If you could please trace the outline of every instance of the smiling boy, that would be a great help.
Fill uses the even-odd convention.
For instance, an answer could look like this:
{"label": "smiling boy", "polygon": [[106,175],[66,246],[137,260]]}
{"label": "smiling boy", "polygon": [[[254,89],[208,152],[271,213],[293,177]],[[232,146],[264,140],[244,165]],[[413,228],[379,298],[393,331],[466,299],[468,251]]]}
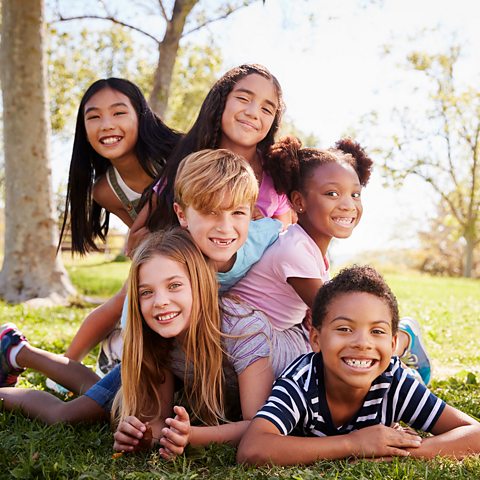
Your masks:
{"label": "smiling boy", "polygon": [[[345,270],[321,288],[315,300],[310,340],[313,352],[300,357],[286,369],[275,383],[271,395],[264,407],[260,410],[244,436],[238,450],[237,458],[240,462],[256,464],[270,463],[283,465],[314,462],[321,459],[337,459],[349,457],[374,458],[397,456],[433,457],[439,455],[460,457],[480,451],[480,424],[469,416],[446,404],[410,375],[397,358],[392,356],[397,341],[398,309],[395,297],[380,275],[370,267],[353,267]],[[410,429],[398,427],[400,420],[415,429],[434,434],[423,439]]]}

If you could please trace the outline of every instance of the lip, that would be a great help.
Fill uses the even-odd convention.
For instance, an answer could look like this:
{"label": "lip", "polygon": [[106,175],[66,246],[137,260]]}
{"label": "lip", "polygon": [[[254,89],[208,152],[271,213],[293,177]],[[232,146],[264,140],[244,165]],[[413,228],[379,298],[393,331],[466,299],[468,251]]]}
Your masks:
{"label": "lip", "polygon": [[[104,146],[108,147],[117,145],[123,140],[123,136],[119,135],[110,135],[106,136],[103,136],[99,138],[99,142]],[[115,140],[110,143],[104,143],[105,141],[111,139]]]}
{"label": "lip", "polygon": [[256,125],[248,121],[244,120],[237,120],[242,126],[255,131],[258,131],[259,129]]}
{"label": "lip", "polygon": [[215,247],[222,248],[229,248],[236,242],[236,238],[227,238],[211,237],[210,236],[209,241],[215,245]]}
{"label": "lip", "polygon": [[342,227],[349,228],[355,224],[356,217],[345,217],[335,216],[337,217],[332,217],[332,221],[337,225]]}
{"label": "lip", "polygon": [[368,371],[375,367],[379,360],[374,358],[368,357],[349,356],[345,356],[341,358],[341,359],[344,364],[349,368],[359,372]]}
{"label": "lip", "polygon": [[179,311],[171,311],[169,312],[165,312],[160,314],[154,315],[154,318],[158,324],[166,324],[170,323],[179,316],[181,312]]}

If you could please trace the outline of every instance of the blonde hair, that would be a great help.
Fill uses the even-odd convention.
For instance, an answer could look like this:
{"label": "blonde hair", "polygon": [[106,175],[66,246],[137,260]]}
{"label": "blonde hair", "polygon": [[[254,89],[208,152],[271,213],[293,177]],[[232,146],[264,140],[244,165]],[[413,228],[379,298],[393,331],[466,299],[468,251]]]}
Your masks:
{"label": "blonde hair", "polygon": [[221,343],[221,319],[218,301],[218,288],[215,271],[192,240],[188,232],[178,227],[168,231],[152,233],[138,248],[133,258],[128,281],[128,312],[121,366],[122,374],[122,389],[116,396],[112,413],[113,422],[120,421],[131,414],[149,421],[160,418],[161,412],[161,398],[156,386],[165,381],[165,372],[169,367],[169,353],[172,349],[173,339],[164,339],[147,326],[139,307],[138,284],[140,266],[146,263],[155,256],[162,255],[185,266],[190,280],[192,293],[192,305],[190,317],[190,324],[185,337],[184,348],[186,356],[186,373],[190,364],[193,366],[193,383],[185,382],[185,395],[193,414],[206,425],[218,424],[220,420],[225,420],[224,405],[223,349]]}
{"label": "blonde hair", "polygon": [[[243,204],[248,204],[251,208],[252,212],[258,196],[258,183],[252,168],[244,158],[226,149],[206,149],[191,154],[185,157],[180,164],[176,177],[174,191],[175,200],[182,208],[189,207],[205,212],[218,210],[221,206],[227,209],[232,209]],[[227,197],[231,200],[229,205],[222,205]]]}

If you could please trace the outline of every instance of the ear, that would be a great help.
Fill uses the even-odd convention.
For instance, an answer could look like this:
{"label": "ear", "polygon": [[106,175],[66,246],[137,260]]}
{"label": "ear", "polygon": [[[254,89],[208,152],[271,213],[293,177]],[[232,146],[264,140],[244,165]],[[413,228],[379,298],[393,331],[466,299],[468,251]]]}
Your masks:
{"label": "ear", "polygon": [[304,198],[302,194],[298,191],[295,190],[291,192],[290,199],[294,210],[298,213],[304,213],[306,209],[306,203]]}
{"label": "ear", "polygon": [[398,333],[392,336],[392,356],[396,350],[398,338]]}
{"label": "ear", "polygon": [[174,202],[173,207],[174,210],[177,216],[180,226],[184,228],[188,228],[188,224],[185,213],[184,209],[176,202]]}
{"label": "ear", "polygon": [[320,332],[316,327],[312,326],[310,327],[309,336],[310,344],[312,348],[313,351],[317,353],[321,351]]}

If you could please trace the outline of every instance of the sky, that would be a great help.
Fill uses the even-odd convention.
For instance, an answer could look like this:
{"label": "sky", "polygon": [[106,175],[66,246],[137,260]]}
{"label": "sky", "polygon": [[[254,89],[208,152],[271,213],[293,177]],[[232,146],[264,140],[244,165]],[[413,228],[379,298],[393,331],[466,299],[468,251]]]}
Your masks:
{"label": "sky", "polygon": [[[400,66],[407,52],[415,48],[436,52],[445,50],[453,34],[464,46],[461,74],[466,81],[478,86],[480,63],[480,2],[476,0],[380,0],[369,2],[365,0],[267,0],[236,12],[228,18],[189,38],[193,41],[206,42],[211,35],[220,47],[224,61],[223,71],[243,63],[261,63],[268,67],[282,85],[288,116],[302,131],[315,134],[320,142],[319,147],[331,146],[347,132],[355,131],[360,118],[371,110],[389,112],[393,107],[411,102],[411,89],[416,79]],[[419,180],[409,179],[400,191],[384,186],[378,168],[363,194],[364,216],[350,239],[335,242],[331,253],[339,259],[347,259],[363,251],[415,245],[417,232],[426,226],[429,218],[435,211],[435,197]],[[53,147],[57,157],[63,159],[54,163],[56,183],[65,181],[71,146]],[[143,27],[157,33],[163,27],[155,17],[145,16],[140,22]],[[147,42],[144,47],[156,54],[156,46]],[[393,45],[392,54],[384,55],[386,45]],[[219,1],[205,0],[213,7]],[[421,110],[425,105],[414,104]],[[388,124],[381,127],[388,131]]]}

